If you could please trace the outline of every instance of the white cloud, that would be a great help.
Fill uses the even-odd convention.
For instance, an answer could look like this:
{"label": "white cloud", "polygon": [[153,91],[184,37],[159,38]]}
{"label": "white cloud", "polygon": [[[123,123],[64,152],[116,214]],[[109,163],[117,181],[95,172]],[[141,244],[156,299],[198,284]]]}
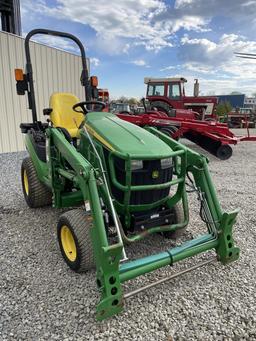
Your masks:
{"label": "white cloud", "polygon": [[169,70],[174,70],[180,67],[179,66],[179,65],[174,66],[172,65],[165,67],[160,69],[159,71],[163,72]]}
{"label": "white cloud", "polygon": [[247,59],[240,59],[235,56],[233,52],[241,52],[256,53],[256,41],[246,40],[245,37],[233,34],[223,34],[217,43],[204,38],[200,39],[196,38],[190,38],[186,34],[181,40],[181,44],[179,53],[180,57],[183,62],[182,66],[183,74],[191,78],[200,78],[202,84],[205,88],[204,93],[214,91],[219,94],[238,90],[249,94],[255,89],[256,69],[256,61]]}
{"label": "white cloud", "polygon": [[138,66],[147,66],[147,63],[142,59],[137,59],[139,60],[135,60],[130,63],[137,65]]}
{"label": "white cloud", "polygon": [[207,74],[216,74],[216,70],[213,69],[206,66],[203,66],[197,63],[186,63],[181,67],[186,70],[198,73]]}
{"label": "white cloud", "polygon": [[185,15],[179,18],[175,19],[174,19],[168,23],[169,26],[172,33],[174,33],[182,29],[189,31],[203,32],[210,31],[210,28],[206,28],[206,27],[209,22],[209,20],[199,16]]}
{"label": "white cloud", "polygon": [[96,32],[97,38],[95,44],[101,47],[107,52],[114,54],[125,52],[126,54],[132,45],[139,46],[143,46],[148,50],[158,51],[163,48],[173,46],[174,34],[182,29],[188,31],[205,32],[211,29],[210,24],[213,17],[220,14],[224,19],[240,24],[239,26],[242,30],[255,28],[256,20],[255,16],[256,8],[256,0],[216,0],[212,1],[198,0],[175,0],[174,5],[162,0],[113,0],[109,3],[104,0],[57,0],[55,5],[48,5],[45,0],[32,1],[34,0],[22,0],[22,13],[30,16],[41,14],[59,19],[63,19],[78,22],[84,25],[88,25]]}
{"label": "white cloud", "polygon": [[[89,26],[94,29],[97,35],[98,45],[108,52],[113,53],[127,52],[131,45],[139,46],[143,46],[148,50],[158,51],[163,48],[173,46],[173,34],[181,29],[199,31],[210,30],[206,27],[209,20],[200,16],[191,14],[179,13],[171,5],[167,5],[163,0],[112,0],[110,4],[104,0],[89,0],[85,1],[81,0],[57,0],[57,5],[53,7],[48,5],[45,0],[41,0],[37,2],[30,0],[24,0],[22,5],[23,7],[23,12],[39,13],[59,19],[64,19],[81,23]],[[171,15],[168,14],[171,9]]]}
{"label": "white cloud", "polygon": [[[223,68],[224,67],[231,63],[235,63],[238,64],[238,59],[234,56],[234,52],[256,52],[256,41],[245,40],[245,37],[233,34],[223,34],[219,40],[219,42],[214,42],[204,38],[200,39],[190,38],[186,35],[181,39],[180,54],[181,59],[185,62],[196,65],[207,67],[210,69],[215,69],[219,67]],[[240,66],[248,64],[249,61],[239,61]]]}
{"label": "white cloud", "polygon": [[225,79],[221,79],[217,77],[209,79],[207,77],[205,78],[200,78],[200,86],[202,93],[202,94],[206,94],[210,92],[214,92],[218,95],[223,94],[229,94],[234,91],[238,91],[246,94],[249,95],[252,93],[255,88],[254,82],[250,80],[246,80],[246,82],[242,82],[238,79],[231,79],[233,78]]}
{"label": "white cloud", "polygon": [[91,65],[94,65],[96,67],[100,65],[100,60],[97,58],[93,57],[89,59],[91,60],[90,61]]}
{"label": "white cloud", "polygon": [[255,0],[250,0],[242,4],[242,6],[246,6],[244,7],[255,5]]}
{"label": "white cloud", "polygon": [[215,49],[217,46],[217,44],[209,40],[204,38],[200,39],[194,38],[195,39],[190,39],[188,35],[184,35],[181,39],[181,45],[200,45],[205,46],[207,51],[211,51]]}
{"label": "white cloud", "polygon": [[158,52],[162,49],[168,47],[173,47],[173,44],[169,42],[165,41],[161,38],[160,39],[156,38],[155,37],[154,41],[149,42],[143,41],[136,41],[132,44],[135,46],[144,46],[144,47],[147,51],[151,51]]}
{"label": "white cloud", "polygon": [[[37,2],[30,0],[24,0],[23,7],[25,11],[29,11],[36,12],[59,19],[65,19],[81,23],[81,24],[88,25],[97,32],[97,37],[103,40],[107,41],[106,45],[111,45],[113,40],[122,39],[134,39],[140,42],[147,42],[148,46],[153,45],[157,45],[157,47],[166,46],[166,40],[168,40],[168,34],[165,30],[160,28],[154,21],[154,17],[166,9],[165,3],[160,0],[138,0],[134,1],[128,0],[112,0],[111,4],[103,0],[89,0],[85,1],[81,0],[57,0],[57,6],[53,7],[49,7],[44,0]],[[123,48],[126,46],[127,41],[124,41]]]}
{"label": "white cloud", "polygon": [[[234,26],[234,30],[239,29],[243,33],[251,32],[252,29],[256,30],[256,20],[255,16],[256,8],[256,1],[250,0],[213,0],[209,1],[203,0],[176,0],[173,6],[168,6],[166,10],[158,15],[157,20],[162,21],[170,21],[175,22],[175,20],[180,20],[184,17],[189,18],[196,18],[192,21],[198,20],[197,25],[190,21],[187,24],[187,19],[184,26],[191,30],[203,31],[211,28],[212,18],[217,17],[217,19],[213,26],[220,24],[218,22],[226,22],[228,27]],[[192,26],[189,26],[190,22]]]}
{"label": "white cloud", "polygon": [[126,43],[124,47],[123,48],[122,52],[128,54],[131,46],[129,43]]}
{"label": "white cloud", "polygon": [[174,7],[178,9],[184,7],[189,4],[193,3],[193,0],[176,0],[175,3]]}
{"label": "white cloud", "polygon": [[[234,91],[239,91],[248,95],[252,95],[251,94],[255,88],[255,82],[251,81],[241,82],[241,79],[233,79],[229,77],[228,79],[223,79],[216,75],[211,76],[205,75],[200,75],[200,77],[196,76],[194,71],[192,75],[184,70],[182,76],[187,79],[187,83],[185,83],[185,91],[187,96],[193,95],[193,86],[195,78],[199,78],[200,88],[200,95],[214,94],[219,95],[225,94],[229,94]],[[178,74],[169,74],[165,77],[179,77],[182,75],[177,73]]]}

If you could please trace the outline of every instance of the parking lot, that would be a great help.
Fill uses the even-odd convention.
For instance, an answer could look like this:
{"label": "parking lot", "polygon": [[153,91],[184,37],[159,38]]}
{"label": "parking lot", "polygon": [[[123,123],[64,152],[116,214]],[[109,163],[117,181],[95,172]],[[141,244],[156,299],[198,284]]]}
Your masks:
{"label": "parking lot", "polygon": [[[42,209],[29,209],[24,201],[20,183],[20,164],[26,153],[13,153],[0,155],[0,272],[0,340],[172,340],[256,340],[256,259],[255,255],[256,233],[255,199],[256,193],[255,171],[256,167],[256,143],[241,143],[234,147],[233,157],[226,161],[221,161],[203,151],[191,143],[184,142],[210,158],[210,169],[223,209],[229,211],[240,208],[240,212],[234,228],[235,241],[241,250],[240,260],[225,267],[217,262],[187,274],[175,280],[148,290],[126,301],[124,311],[119,315],[102,322],[95,321],[95,308],[99,298],[94,273],[77,274],[68,269],[61,256],[56,239],[56,224],[61,211],[47,207]],[[197,259],[207,259],[207,254],[177,265],[154,272],[126,284],[124,290],[128,291],[165,276],[187,265],[196,263]],[[151,253],[171,246],[174,242],[157,235],[141,242],[138,247],[127,247],[129,257],[147,252]],[[192,196],[191,209],[191,222],[184,238],[191,238],[201,230],[196,196]]]}

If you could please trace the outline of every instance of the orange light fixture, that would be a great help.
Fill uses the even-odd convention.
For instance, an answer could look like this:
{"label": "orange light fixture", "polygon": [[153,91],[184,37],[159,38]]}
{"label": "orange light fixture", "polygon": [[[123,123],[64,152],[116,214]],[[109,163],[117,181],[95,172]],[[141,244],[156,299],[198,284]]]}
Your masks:
{"label": "orange light fixture", "polygon": [[97,87],[98,85],[98,80],[97,76],[91,76],[91,84],[93,87]]}
{"label": "orange light fixture", "polygon": [[22,69],[15,69],[15,79],[16,81],[20,81],[24,80],[24,76],[23,71]]}

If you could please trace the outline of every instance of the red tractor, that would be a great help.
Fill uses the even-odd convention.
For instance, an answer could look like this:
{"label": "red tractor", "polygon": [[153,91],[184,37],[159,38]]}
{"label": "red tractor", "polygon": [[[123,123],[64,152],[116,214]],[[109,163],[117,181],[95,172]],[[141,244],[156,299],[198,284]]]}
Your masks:
{"label": "red tractor", "polygon": [[186,96],[184,84],[188,81],[184,78],[150,78],[148,77],[144,79],[144,83],[147,84],[147,97],[152,107],[155,107],[159,111],[165,112],[168,116],[185,119],[208,120],[216,119],[216,114],[215,114],[217,102],[217,97],[205,96],[199,96],[199,83],[197,79],[195,79],[194,88],[194,96]]}

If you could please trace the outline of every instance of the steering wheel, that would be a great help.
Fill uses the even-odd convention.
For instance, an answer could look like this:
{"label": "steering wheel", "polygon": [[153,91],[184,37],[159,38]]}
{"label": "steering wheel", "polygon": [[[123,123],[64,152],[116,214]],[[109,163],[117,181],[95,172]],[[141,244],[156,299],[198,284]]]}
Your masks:
{"label": "steering wheel", "polygon": [[[103,102],[99,101],[85,101],[77,103],[72,107],[75,112],[82,113],[85,115],[89,112],[93,111],[89,109],[88,110],[87,105],[99,105],[101,106],[100,111],[102,111],[106,106],[107,105]],[[81,110],[78,110],[79,106]]]}

